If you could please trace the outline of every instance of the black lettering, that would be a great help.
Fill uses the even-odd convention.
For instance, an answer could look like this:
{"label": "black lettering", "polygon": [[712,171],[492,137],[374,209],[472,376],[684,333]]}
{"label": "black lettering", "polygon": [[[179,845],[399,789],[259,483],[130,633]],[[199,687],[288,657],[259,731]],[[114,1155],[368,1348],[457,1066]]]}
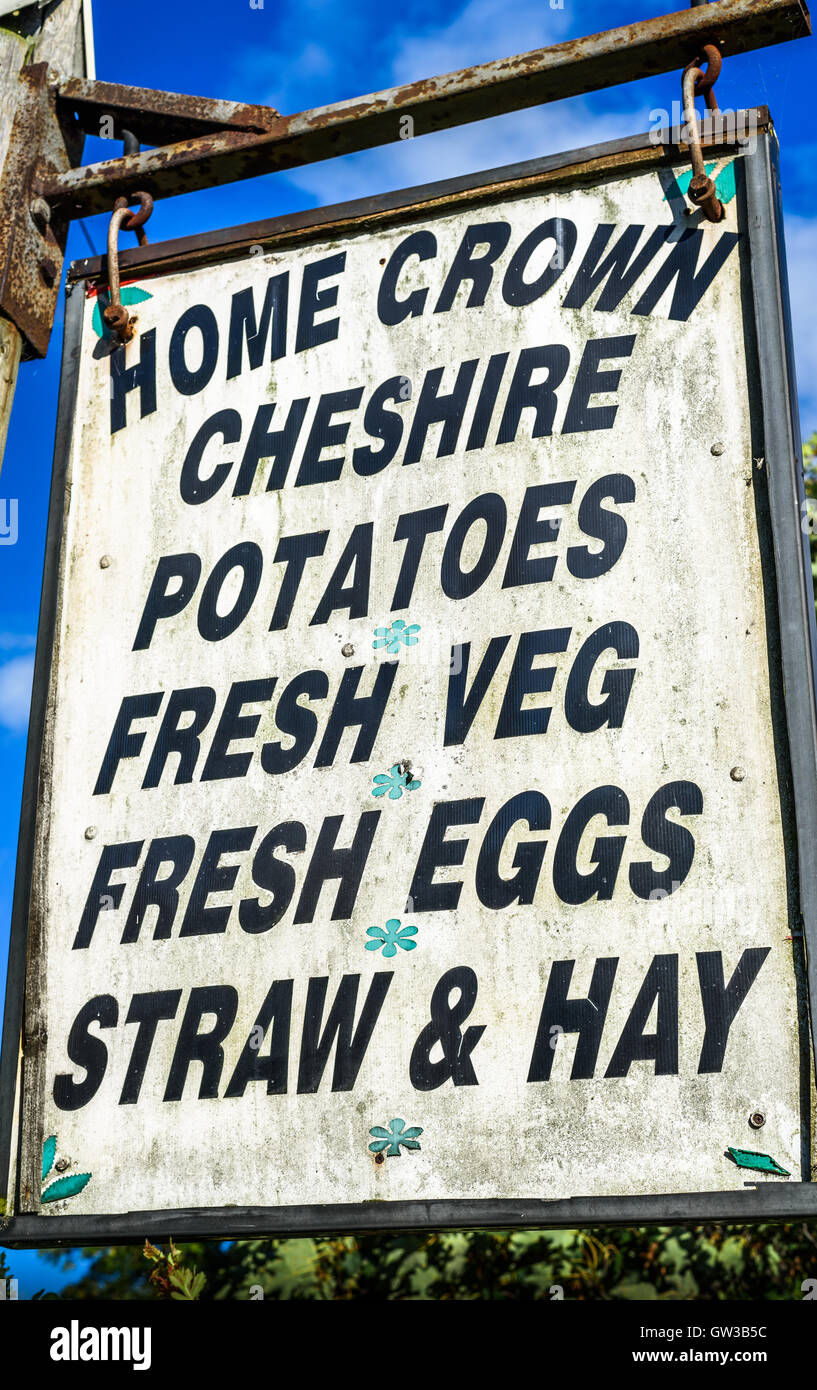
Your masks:
{"label": "black lettering", "polygon": [[[212,642],[224,640],[236,630],[248,613],[259,588],[263,566],[263,557],[259,546],[253,542],[245,541],[237,544],[229,549],[216,564],[206,582],[200,600],[197,618],[198,631],[203,639]],[[242,571],[241,585],[232,608],[224,615],[219,614],[217,607],[222,588],[228,576],[235,568]]]}
{"label": "black lettering", "polygon": [[267,337],[270,334],[270,360],[276,360],[284,356],[286,349],[289,273],[285,272],[269,277],[260,322],[256,327],[254,292],[251,286],[232,295],[229,329],[226,378],[230,380],[241,373],[243,362],[243,347],[245,338],[250,369],[254,370],[262,364]]}
{"label": "black lettering", "polygon": [[[178,615],[188,604],[197,587],[202,569],[202,562],[198,555],[193,552],[161,557],[159,558],[133,645],[133,650],[143,650],[149,647],[158,621]],[[179,587],[171,591],[168,587],[171,579],[179,579]]]}
{"label": "black lettering", "polygon": [[600,656],[608,650],[614,650],[617,659],[636,659],[639,654],[639,637],[635,629],[626,622],[611,622],[605,624],[585,640],[574,660],[566,686],[564,703],[566,719],[571,728],[584,733],[595,731],[603,727],[622,728],[636,669],[609,670],[605,673],[600,693],[607,697],[596,704],[589,699],[590,681]]}
{"label": "black lettering", "polygon": [[347,439],[350,421],[332,422],[333,415],[356,410],[362,397],[363,387],[323,394],[318,400],[314,418],[305,445],[295,485],[300,486],[320,484],[337,480],[341,475],[345,459],[343,454],[322,461],[320,455],[325,448],[342,446]]}
{"label": "black lettering", "polygon": [[391,607],[392,611],[406,608],[411,601],[418,569],[428,535],[442,530],[448,510],[447,504],[401,515],[398,519],[393,539],[407,541]]}
{"label": "black lettering", "polygon": [[615,786],[607,785],[593,790],[582,797],[566,818],[555,852],[553,878],[554,888],[561,901],[576,905],[598,897],[599,901],[612,899],[625,843],[626,836],[609,836],[595,839],[591,861],[597,867],[589,874],[581,874],[576,863],[581,840],[588,825],[595,816],[603,815],[610,826],[629,825],[629,802],[624,792]]}
{"label": "black lettering", "polygon": [[182,992],[178,989],[136,994],[132,998],[125,1023],[136,1023],[138,1027],[119,1099],[119,1105],[137,1104],[152,1049],[158,1023],[175,1019]]}
{"label": "black lettering", "polygon": [[637,243],[644,229],[643,225],[631,224],[624,231],[608,255],[602,260],[602,256],[615,230],[615,224],[601,224],[596,230],[575,277],[566,294],[563,303],[563,308],[582,308],[601,283],[607,281],[594,307],[602,312],[614,310],[650,263],[673,230],[672,226],[660,226],[653,231],[631,265],[630,263]]}
{"label": "black lettering", "polygon": [[496,910],[510,906],[514,902],[529,904],[533,902],[547,846],[547,840],[521,842],[517,845],[511,866],[518,871],[509,878],[503,878],[499,872],[500,856],[511,829],[521,821],[525,821],[530,831],[549,830],[551,823],[551,809],[547,799],[540,791],[525,791],[513,797],[501,807],[489,826],[480,849],[475,878],[475,885],[478,898],[485,906]]}
{"label": "black lettering", "polygon": [[273,459],[265,491],[279,490],[284,486],[309,404],[308,397],[294,400],[291,404],[283,427],[279,430],[271,431],[269,425],[276,408],[276,402],[262,404],[258,409],[252,426],[233,491],[233,496],[246,496],[250,493],[260,461],[264,459]]}
{"label": "black lettering", "polygon": [[295,924],[313,921],[323,885],[328,881],[338,879],[339,884],[331,917],[332,921],[351,918],[362,877],[380,817],[381,811],[362,812],[351,846],[337,849],[336,842],[343,820],[343,816],[329,816],[324,819],[304,882],[294,918]]}
{"label": "black lettering", "polygon": [[303,853],[306,847],[306,829],[302,823],[295,821],[283,823],[273,828],[262,840],[255,854],[252,867],[253,883],[272,894],[270,901],[262,904],[259,899],[245,899],[239,905],[239,924],[247,934],[258,934],[268,931],[280,921],[289,906],[295,891],[296,877],[293,866],[275,855],[275,850],[280,847],[291,853]]}
{"label": "black lettering", "polygon": [[[201,1062],[202,1070],[198,1094],[198,1099],[214,1099],[218,1097],[218,1089],[224,1062],[224,1052],[221,1044],[232,1027],[238,1009],[238,993],[231,985],[192,987],[177,1041],[163,1101],[178,1101],[182,1099],[189,1068],[192,1062]],[[215,1022],[209,1031],[199,1033],[199,1027],[205,1014],[215,1015]]]}
{"label": "black lettering", "polygon": [[[547,346],[525,348],[520,353],[513,375],[496,440],[497,445],[515,441],[523,410],[534,409],[535,415],[531,437],[536,438],[551,435],[557,407],[557,390],[564,379],[570,362],[570,354],[567,346],[556,344]],[[535,370],[546,370],[545,379],[534,383],[530,380]]]}
{"label": "black lettering", "polygon": [[135,719],[153,718],[158,713],[163,697],[163,692],[123,697],[94,788],[94,796],[110,792],[119,763],[124,759],[138,756],[142,750],[146,736],[146,731],[131,732],[131,725]]}
{"label": "black lettering", "polygon": [[[191,305],[179,318],[172,332],[169,350],[169,370],[174,386],[179,393],[188,396],[199,393],[209,382],[215,370],[218,355],[219,339],[218,325],[214,312],[207,304]],[[202,344],[201,362],[198,367],[192,370],[187,366],[185,351],[187,336],[194,328],[201,334]]]}
{"label": "black lettering", "polygon": [[205,447],[214,436],[221,435],[224,444],[238,443],[241,436],[242,424],[239,412],[232,409],[225,409],[213,415],[198,430],[186,454],[180,476],[180,492],[183,501],[190,505],[197,505],[207,501],[217,494],[233,466],[232,462],[223,462],[215,466],[207,478],[202,478],[199,471]]}
{"label": "black lettering", "polygon": [[465,450],[481,449],[485,445],[499,389],[510,353],[493,354],[488,362],[476,404]]}
{"label": "black lettering", "polygon": [[274,562],[287,565],[270,624],[269,631],[285,629],[288,624],[308,558],[319,558],[324,552],[329,535],[328,530],[290,537],[281,537],[274,556]]}
{"label": "black lettering", "polygon": [[724,982],[723,961],[721,951],[695,953],[705,1020],[705,1032],[698,1067],[698,1074],[719,1073],[722,1069],[729,1033],[734,1020],[771,949],[770,947],[745,948],[727,986]]}
{"label": "black lettering", "polygon": [[484,804],[484,797],[437,803],[432,809],[427,830],[417,862],[409,894],[414,912],[455,910],[458,905],[462,889],[462,882],[434,883],[434,872],[439,867],[463,865],[468,845],[468,838],[445,839],[446,830],[452,826],[478,824]]}
{"label": "black lettering", "polygon": [[397,402],[411,398],[406,393],[407,386],[410,394],[410,385],[406,377],[396,376],[390,378],[375,389],[367,403],[363,422],[366,433],[371,437],[382,441],[383,447],[375,451],[368,445],[356,447],[352,455],[352,464],[355,472],[360,476],[372,476],[387,466],[396,455],[403,433],[403,417],[397,412],[384,409],[386,401]]}
{"label": "black lettering", "polygon": [[272,697],[277,678],[270,678],[235,682],[230,689],[201,776],[201,781],[219,780],[245,776],[252,759],[252,751],[229,753],[230,743],[251,739],[256,732],[261,718],[261,713],[241,714],[245,704],[267,703]]}
{"label": "black lettering", "polygon": [[242,853],[251,847],[257,827],[243,827],[212,831],[210,836],[191,892],[179,934],[180,938],[225,933],[232,908],[232,903],[222,906],[206,906],[209,894],[230,892],[233,888],[239,871],[239,865],[221,865],[221,856],[228,853]]}
{"label": "black lettering", "polygon": [[[224,1094],[225,1098],[242,1097],[249,1082],[266,1080],[266,1094],[286,1094],[287,1086],[293,983],[290,979],[273,982],[239,1058]],[[273,1025],[268,1052],[262,1055],[257,1041],[259,1030],[264,1038],[272,1021]]]}
{"label": "black lettering", "polygon": [[85,1069],[87,1075],[78,1082],[71,1073],[56,1074],[54,1082],[53,1096],[56,1106],[62,1111],[75,1111],[86,1105],[98,1091],[106,1072],[109,1049],[102,1040],[89,1032],[90,1025],[94,1023],[105,1029],[115,1027],[118,1021],[118,1002],[112,995],[99,995],[91,999],[79,1011],[70,1029],[66,1048],[70,1061]]}
{"label": "black lettering", "polygon": [[[365,617],[368,611],[372,550],[373,522],[368,522],[355,526],[312,619],[309,625],[320,625],[326,623],[333,612],[346,609],[351,619]],[[343,583],[354,569],[354,577],[347,586]]]}
{"label": "black lettering", "polygon": [[502,584],[504,588],[551,581],[556,564],[556,556],[537,556],[531,559],[530,552],[534,546],[554,544],[558,538],[561,525],[561,517],[540,518],[540,511],[546,507],[569,504],[575,488],[575,480],[566,482],[538,485],[526,489],[519,515]]}
{"label": "black lettering", "polygon": [[[185,690],[172,691],[142,783],[142,789],[153,788],[159,785],[168,757],[172,754],[179,754],[179,761],[174,779],[175,785],[191,783],[200,752],[200,735],[211,719],[216,704],[216,693],[211,687],[197,687]],[[193,720],[181,727],[180,722],[183,716],[193,714]]]}
{"label": "black lettering", "polygon": [[617,391],[623,369],[600,372],[597,366],[601,360],[631,356],[636,335],[624,335],[618,338],[590,340],[585,345],[562,428],[562,433],[603,430],[612,428],[619,404],[592,407],[588,404],[594,394]]}
{"label": "black lettering", "polygon": [[309,980],[300,1053],[297,1090],[299,1094],[317,1093],[333,1044],[337,1038],[332,1084],[332,1092],[349,1091],[353,1088],[393,976],[393,972],[377,972],[371,981],[357,1028],[353,1031],[360,975],[344,975],[322,1032],[322,1021],[329,977],[317,977]]}
{"label": "black lettering", "polygon": [[140,419],[156,411],[156,329],[151,329],[137,337],[140,355],[139,362],[125,367],[125,345],[117,347],[110,355],[110,424],[111,435],[127,425],[127,394],[138,387],[140,403]]}
{"label": "black lettering", "polygon": [[[452,308],[461,285],[467,281],[472,285],[465,308],[483,306],[492,280],[494,263],[506,248],[510,237],[510,225],[503,221],[472,225],[466,229],[453,259],[434,310],[435,313],[447,312]],[[480,255],[474,254],[480,246],[485,248]]]}
{"label": "black lettering", "polygon": [[353,667],[344,671],[330,717],[315,759],[315,767],[330,766],[336,757],[344,731],[352,726],[360,728],[350,759],[351,763],[366,761],[371,755],[398,668],[398,662],[385,662],[378,667],[373,690],[369,696],[357,696],[356,693],[364,667]]}
{"label": "black lettering", "polygon": [[[678,955],[668,954],[654,957],[605,1073],[606,1078],[627,1076],[633,1061],[655,1060],[655,1075],[676,1075],[678,1071]],[[657,1001],[656,1033],[644,1034],[643,1029]]]}
{"label": "black lettering", "polygon": [[645,809],[641,825],[641,833],[645,846],[668,858],[670,862],[665,870],[657,870],[648,862],[632,863],[629,872],[630,887],[638,897],[646,900],[663,898],[676,890],[686,878],[691,868],[695,850],[695,839],[687,828],[667,819],[667,812],[675,808],[683,815],[700,815],[703,810],[703,797],[700,788],[691,781],[674,781],[660,788],[653,796]]}
{"label": "black lettering", "polygon": [[[557,281],[572,257],[577,241],[576,225],[570,219],[550,218],[528,234],[518,246],[507,268],[502,287],[503,298],[508,305],[520,306],[527,305],[539,298]],[[556,249],[540,275],[532,281],[525,281],[524,273],[531,257],[544,241],[553,239]]]}
{"label": "black lettering", "polygon": [[[506,503],[499,494],[491,493],[477,497],[467,504],[454,524],[446,542],[442,558],[440,582],[443,591],[451,600],[469,597],[480,588],[493,570],[503,543],[507,519]],[[470,570],[463,570],[461,566],[462,553],[471,528],[478,523],[485,523],[485,536],[480,555]]]}
{"label": "black lettering", "polygon": [[670,320],[687,321],[740,239],[740,233],[723,231],[698,274],[695,273],[703,235],[700,229],[685,230],[678,241],[674,243],[662,266],[658,270],[650,284],[632,310],[632,314],[647,315],[651,313],[670,284],[677,278],[668,314]]}
{"label": "black lettering", "polygon": [[388,326],[394,326],[409,318],[422,314],[428,294],[428,288],[416,289],[404,299],[398,301],[395,293],[400,274],[407,261],[414,255],[422,261],[434,258],[438,249],[436,239],[430,231],[421,230],[412,233],[404,239],[391,255],[381,277],[377,301],[377,311],[380,322]]}
{"label": "black lettering", "polygon": [[579,506],[578,524],[584,534],[604,541],[601,551],[592,551],[586,546],[567,548],[567,568],[574,577],[594,578],[609,571],[621,557],[627,538],[627,522],[623,517],[602,507],[600,503],[608,498],[619,504],[633,503],[636,492],[634,481],[626,474],[612,474],[599,479],[588,488]]}
{"label": "black lettering", "polygon": [[314,712],[299,703],[300,697],[305,696],[311,700],[322,700],[326,698],[329,688],[329,679],[323,671],[313,670],[299,674],[287,685],[278,703],[275,716],[278,729],[293,738],[294,742],[285,748],[280,741],[270,742],[263,745],[260,756],[263,770],[270,775],[279,775],[290,771],[302,761],[312,745],[317,731],[318,721]]}
{"label": "black lettering", "polygon": [[524,633],[520,636],[495,732],[496,739],[544,734],[547,730],[551,713],[550,706],[523,709],[523,702],[529,694],[550,692],[557,667],[551,666],[533,668],[533,661],[538,655],[565,652],[571,633],[570,627]]}
{"label": "black lettering", "polygon": [[107,845],[103,848],[90,890],[77,930],[72,949],[83,949],[89,947],[99,915],[104,903],[108,911],[119,908],[126,885],[110,883],[110,874],[117,870],[136,867],[144,842],[140,841]]}
{"label": "black lettering", "polygon": [[316,313],[335,307],[337,303],[339,287],[335,285],[319,289],[320,282],[344,271],[346,262],[346,252],[340,252],[304,267],[297,325],[295,349],[296,353],[338,338],[339,318],[315,322]]}
{"label": "black lettering", "polygon": [[442,423],[443,427],[440,435],[436,454],[438,458],[453,454],[456,448],[460,429],[478,364],[478,359],[471,359],[460,364],[453,390],[448,394],[439,394],[444,368],[432,368],[426,372],[417,402],[403,460],[403,465],[410,465],[420,460],[423,454],[429,429],[432,424]]}
{"label": "black lettering", "polygon": [[551,968],[531,1059],[527,1082],[550,1081],[558,1040],[564,1033],[578,1033],[578,1039],[571,1072],[571,1080],[593,1078],[619,958],[601,958],[596,960],[588,996],[584,998],[567,998],[575,964],[573,960],[555,961]]}
{"label": "black lettering", "polygon": [[[155,906],[158,910],[153,936],[154,940],[169,939],[179,904],[179,887],[189,872],[195,851],[195,840],[190,834],[157,838],[151,842],[132,901],[121,940],[122,945],[138,941],[140,930],[150,906]],[[159,869],[166,864],[172,865],[171,872],[163,878],[158,877]]]}
{"label": "black lettering", "polygon": [[468,693],[466,687],[471,647],[471,642],[453,646],[452,657],[447,692],[444,743],[446,747],[464,742],[510,640],[510,635],[491,638]]}

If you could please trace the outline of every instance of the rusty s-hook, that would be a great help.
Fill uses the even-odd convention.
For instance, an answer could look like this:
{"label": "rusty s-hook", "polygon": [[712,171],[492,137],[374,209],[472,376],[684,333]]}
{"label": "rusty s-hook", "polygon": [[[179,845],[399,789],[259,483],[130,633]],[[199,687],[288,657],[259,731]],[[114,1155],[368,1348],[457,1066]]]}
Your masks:
{"label": "rusty s-hook", "polygon": [[[117,198],[108,228],[107,247],[107,265],[110,293],[110,302],[103,312],[104,321],[118,336],[123,344],[129,342],[133,335],[133,320],[121,300],[118,252],[118,236],[121,227],[135,232],[140,246],[148,241],[142,226],[150,216],[153,208],[153,196],[144,192],[138,192],[128,197]],[[129,203],[140,203],[139,212],[129,212]]]}
{"label": "rusty s-hook", "polygon": [[702,51],[707,67],[705,72],[700,68],[701,58],[696,56],[684,68],[682,82],[684,120],[693,173],[687,192],[691,202],[700,207],[706,218],[714,223],[722,220],[725,214],[723,207],[717,196],[714,181],[706,175],[702,152],[695,101],[696,95],[704,95],[707,107],[712,112],[718,112],[718,105],[713,86],[721,70],[722,59],[719,51],[713,44],[705,44]]}

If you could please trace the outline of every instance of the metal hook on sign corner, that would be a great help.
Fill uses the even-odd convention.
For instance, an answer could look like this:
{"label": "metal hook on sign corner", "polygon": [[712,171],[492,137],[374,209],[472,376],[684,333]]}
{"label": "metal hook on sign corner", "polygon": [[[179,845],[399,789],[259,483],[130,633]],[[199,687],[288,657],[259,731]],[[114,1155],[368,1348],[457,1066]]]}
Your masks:
{"label": "metal hook on sign corner", "polygon": [[[143,225],[150,216],[153,209],[153,198],[149,193],[138,192],[130,196],[117,198],[108,228],[107,247],[107,265],[110,294],[110,302],[103,314],[104,321],[119,337],[123,344],[129,342],[133,335],[133,320],[121,300],[118,249],[118,239],[120,228],[135,231],[139,245],[147,244],[147,237]],[[129,205],[136,202],[140,204],[138,212],[131,212]]]}
{"label": "metal hook on sign corner", "polygon": [[[713,222],[721,221],[725,215],[724,208],[717,196],[714,182],[706,173],[703,159],[697,113],[695,107],[695,96],[704,95],[708,110],[717,113],[719,109],[713,87],[721,69],[722,59],[719,50],[712,44],[705,44],[701,55],[692,59],[683,70],[682,86],[684,119],[693,173],[688,189],[688,197],[695,206],[699,206],[707,219]],[[707,65],[705,72],[700,65],[703,59]]]}

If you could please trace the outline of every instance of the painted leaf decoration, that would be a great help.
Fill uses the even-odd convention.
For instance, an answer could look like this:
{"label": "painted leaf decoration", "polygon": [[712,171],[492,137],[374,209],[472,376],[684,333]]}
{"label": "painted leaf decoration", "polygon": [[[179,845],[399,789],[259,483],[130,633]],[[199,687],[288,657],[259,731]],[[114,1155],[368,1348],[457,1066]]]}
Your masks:
{"label": "painted leaf decoration", "polygon": [[42,1194],[41,1202],[46,1203],[65,1199],[76,1195],[86,1187],[92,1177],[91,1173],[80,1173],[61,1177],[49,1185]]}
{"label": "painted leaf decoration", "polygon": [[[735,196],[736,190],[735,161],[731,161],[716,175],[715,182],[717,195],[724,204],[728,204]],[[686,196],[692,177],[691,169],[681,173],[676,177],[673,188],[665,195],[665,200],[679,196]],[[717,167],[717,161],[705,164],[705,172],[710,178]]]}
{"label": "painted leaf decoration", "polygon": [[44,1181],[53,1166],[56,1153],[57,1139],[57,1135],[51,1135],[45,1141],[43,1146],[42,1167],[42,1180]]}
{"label": "painted leaf decoration", "polygon": [[[126,306],[138,304],[153,297],[148,291],[141,289],[137,286],[126,286],[121,289],[121,303]],[[99,295],[97,298],[92,317],[92,326],[97,335],[101,338],[110,336],[110,331],[103,321]]]}

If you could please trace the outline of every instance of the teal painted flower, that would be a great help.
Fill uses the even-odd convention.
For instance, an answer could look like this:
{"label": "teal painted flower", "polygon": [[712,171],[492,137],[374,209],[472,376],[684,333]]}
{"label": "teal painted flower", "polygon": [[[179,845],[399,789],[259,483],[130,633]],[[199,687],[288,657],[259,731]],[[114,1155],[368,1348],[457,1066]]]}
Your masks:
{"label": "teal painted flower", "polygon": [[419,1150],[420,1146],[416,1137],[423,1133],[422,1127],[414,1127],[406,1128],[404,1119],[396,1118],[389,1122],[388,1129],[378,1126],[372,1127],[369,1132],[376,1140],[368,1146],[371,1152],[378,1153],[385,1151],[386,1157],[393,1156],[400,1156],[400,1145],[410,1150]]}
{"label": "teal painted flower", "polygon": [[372,794],[376,798],[388,794],[390,799],[401,799],[404,790],[415,790],[421,786],[421,782],[417,780],[410,780],[409,772],[401,772],[399,764],[394,764],[388,774],[378,774],[373,777],[374,787]]}
{"label": "teal painted flower", "polygon": [[[107,338],[111,336],[111,330],[104,321],[102,315],[102,308],[107,307],[108,299],[104,298],[102,306],[100,304],[100,297],[98,294],[92,317],[92,326],[97,335],[101,338]],[[135,286],[121,288],[121,303],[125,306],[136,305],[153,297],[150,293]]]}
{"label": "teal painted flower", "polygon": [[365,949],[372,951],[382,950],[383,956],[390,958],[396,956],[398,946],[407,952],[415,949],[417,944],[412,938],[417,935],[417,926],[408,926],[402,927],[399,919],[390,919],[386,922],[385,927],[373,926],[367,929],[367,935],[375,939],[365,943]]}
{"label": "teal painted flower", "polygon": [[374,634],[376,639],[372,644],[375,649],[384,648],[390,654],[397,654],[402,644],[409,647],[417,644],[418,639],[414,634],[420,631],[420,625],[416,624],[408,625],[402,620],[396,620],[389,626],[376,628]]}
{"label": "teal painted flower", "polygon": [[[91,1180],[91,1173],[76,1173],[57,1178],[41,1191],[41,1203],[63,1200],[76,1195],[84,1189]],[[44,1182],[53,1169],[57,1146],[57,1135],[51,1135],[44,1141],[42,1161],[42,1182]]]}

